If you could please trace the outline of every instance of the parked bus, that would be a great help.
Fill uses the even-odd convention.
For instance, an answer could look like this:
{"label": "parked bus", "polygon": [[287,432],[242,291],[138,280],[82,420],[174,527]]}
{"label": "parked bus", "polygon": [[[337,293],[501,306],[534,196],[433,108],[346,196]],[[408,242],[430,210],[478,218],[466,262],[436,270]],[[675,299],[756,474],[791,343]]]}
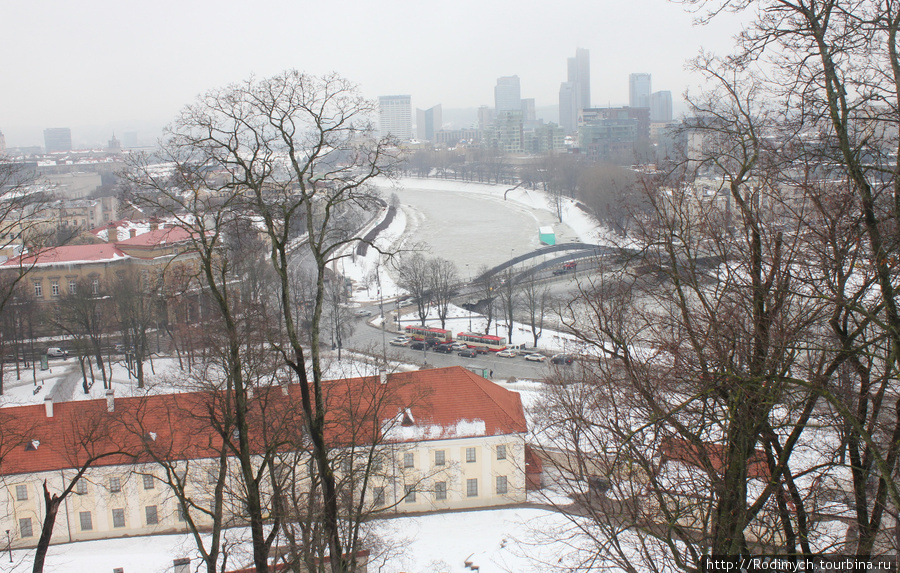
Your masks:
{"label": "parked bus", "polygon": [[477,349],[484,349],[495,352],[506,349],[506,338],[496,336],[479,334],[477,333],[462,332],[457,335],[456,340],[463,342],[470,348]]}
{"label": "parked bus", "polygon": [[408,336],[415,340],[421,341],[431,339],[439,341],[439,343],[449,343],[453,341],[453,336],[452,331],[436,328],[425,327],[417,325],[409,325],[404,328]]}

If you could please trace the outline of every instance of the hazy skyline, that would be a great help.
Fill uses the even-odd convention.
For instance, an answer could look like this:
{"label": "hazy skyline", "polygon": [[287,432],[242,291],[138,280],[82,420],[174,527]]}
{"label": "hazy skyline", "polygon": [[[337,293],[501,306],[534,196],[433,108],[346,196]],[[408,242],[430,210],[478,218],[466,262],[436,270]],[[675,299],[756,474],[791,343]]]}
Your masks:
{"label": "hazy skyline", "polygon": [[493,2],[461,1],[437,5],[402,0],[376,4],[357,0],[334,2],[263,0],[252,4],[236,0],[138,3],[86,0],[78,3],[44,0],[40,2],[4,3],[0,23],[0,78],[0,126],[8,146],[43,145],[43,128],[70,127],[76,147],[85,137],[79,130],[122,131],[146,132],[173,119],[179,109],[207,90],[255,76],[267,76],[292,67],[315,75],[335,71],[357,83],[366,97],[409,93],[413,107],[427,108],[439,103],[446,109],[493,105],[493,90],[498,76],[520,76],[522,98],[535,98],[537,108],[558,104],[559,84],[566,80],[566,61],[580,47],[590,50],[592,104],[625,105],[628,101],[628,74],[638,72],[652,73],[652,90],[671,90],[676,103],[686,88],[699,82],[684,71],[684,63],[702,48],[721,54],[729,52],[740,26],[737,16],[716,21],[716,27],[692,27],[693,17],[679,5],[662,0],[600,0]]}

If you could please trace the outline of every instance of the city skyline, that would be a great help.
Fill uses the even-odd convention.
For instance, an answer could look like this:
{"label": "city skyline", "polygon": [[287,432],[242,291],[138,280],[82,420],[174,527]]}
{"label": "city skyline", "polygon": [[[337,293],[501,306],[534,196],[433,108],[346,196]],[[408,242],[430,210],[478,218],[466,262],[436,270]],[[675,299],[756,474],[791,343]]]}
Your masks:
{"label": "city skyline", "polygon": [[[566,61],[578,47],[592,51],[591,87],[592,105],[626,104],[629,74],[639,70],[654,74],[654,84],[671,90],[676,97],[699,80],[684,71],[684,63],[703,48],[724,54],[731,49],[733,36],[740,31],[739,17],[718,21],[715,27],[692,27],[693,16],[678,5],[659,0],[638,0],[630,3],[577,1],[561,5],[533,2],[517,3],[515,11],[503,3],[479,4],[466,0],[433,11],[439,27],[423,25],[419,5],[405,0],[377,6],[355,1],[340,6],[265,0],[248,10],[245,4],[228,0],[218,3],[175,3],[170,0],[128,7],[105,0],[90,0],[75,5],[56,1],[8,5],[0,22],[0,51],[21,56],[3,59],[0,68],[7,87],[0,96],[0,126],[9,147],[43,144],[43,129],[62,126],[72,128],[73,146],[78,146],[86,126],[105,130],[101,143],[113,133],[138,132],[145,138],[152,129],[172,121],[180,109],[208,90],[293,68],[317,75],[335,71],[359,85],[364,96],[373,99],[382,94],[411,94],[413,106],[420,107],[442,103],[444,110],[491,105],[497,77],[519,75],[522,93],[534,99],[537,109],[558,104],[559,83],[566,80]],[[436,41],[437,29],[452,31],[455,42]]]}

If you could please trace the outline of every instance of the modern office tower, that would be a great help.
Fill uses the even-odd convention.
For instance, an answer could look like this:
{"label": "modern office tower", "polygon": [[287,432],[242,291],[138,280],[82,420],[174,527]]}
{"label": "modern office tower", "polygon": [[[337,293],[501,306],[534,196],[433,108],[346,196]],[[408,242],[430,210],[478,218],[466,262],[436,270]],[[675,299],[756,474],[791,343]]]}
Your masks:
{"label": "modern office tower", "polygon": [[435,141],[435,136],[436,132],[440,131],[442,127],[442,109],[440,103],[426,110],[417,109],[417,139],[425,141]]}
{"label": "modern office tower", "polygon": [[515,76],[498,77],[495,89],[495,109],[498,114],[504,111],[521,111],[521,90],[519,76]]}
{"label": "modern office tower", "polygon": [[671,91],[659,91],[651,94],[650,101],[650,121],[656,123],[667,122],[672,121],[673,117],[672,106],[672,96]]}
{"label": "modern office tower", "polygon": [[523,116],[523,120],[526,122],[532,122],[536,121],[535,98],[525,98],[521,100],[521,109]]}
{"label": "modern office tower", "polygon": [[71,151],[72,147],[71,134],[70,128],[48,128],[44,130],[45,150],[47,153]]}
{"label": "modern office tower", "polygon": [[635,108],[650,108],[651,80],[651,75],[646,73],[634,73],[629,75],[629,106]]}
{"label": "modern office tower", "polygon": [[393,96],[379,96],[379,133],[381,137],[390,135],[401,141],[407,141],[412,140],[411,95],[395,95]]}
{"label": "modern office tower", "polygon": [[559,95],[560,125],[569,133],[574,133],[577,127],[577,119],[579,111],[590,107],[590,68],[589,51],[579,47],[576,51],[576,56],[567,60],[567,81],[561,84]]}
{"label": "modern office tower", "polygon": [[573,82],[563,82],[560,87],[559,96],[559,116],[560,124],[564,129],[567,134],[574,133],[577,128],[577,123],[578,111],[577,104],[576,87]]}
{"label": "modern office tower", "polygon": [[487,106],[480,106],[478,109],[478,123],[479,129],[484,130],[493,123],[493,117],[491,108]]}
{"label": "modern office tower", "polygon": [[6,151],[6,147],[5,138],[2,132],[0,132],[0,155],[4,155]]}

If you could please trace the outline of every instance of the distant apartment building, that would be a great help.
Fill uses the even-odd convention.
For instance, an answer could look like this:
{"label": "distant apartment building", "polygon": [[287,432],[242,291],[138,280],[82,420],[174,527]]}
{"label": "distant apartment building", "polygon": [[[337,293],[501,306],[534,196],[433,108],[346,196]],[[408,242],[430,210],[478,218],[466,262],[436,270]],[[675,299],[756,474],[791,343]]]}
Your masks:
{"label": "distant apartment building", "polygon": [[632,73],[629,77],[629,106],[633,108],[650,108],[651,82],[651,74],[645,73]]}
{"label": "distant apartment building", "polygon": [[525,131],[523,137],[523,146],[525,152],[539,154],[554,151],[563,151],[565,148],[565,131],[561,126],[552,123],[548,124],[541,124]]}
{"label": "distant apartment building", "polygon": [[478,125],[479,129],[484,130],[493,122],[494,114],[492,109],[488,106],[480,106],[477,111]]}
{"label": "distant apartment building", "polygon": [[392,136],[403,142],[413,139],[412,124],[411,95],[393,95],[391,96],[379,96],[379,133],[381,137]]}
{"label": "distant apartment building", "polygon": [[440,103],[426,110],[416,109],[417,119],[416,123],[417,133],[417,139],[425,141],[435,141],[435,134],[442,129],[442,109]]}
{"label": "distant apartment building", "polygon": [[530,122],[536,122],[535,98],[523,98],[521,101],[521,110],[523,115],[523,119],[526,124]]}
{"label": "distant apartment building", "polygon": [[641,161],[649,150],[650,138],[649,108],[617,107],[619,108],[591,108],[583,110],[579,115],[579,146],[589,159],[597,161],[608,161],[619,164],[632,164]]}
{"label": "distant apartment building", "polygon": [[671,91],[660,91],[651,93],[650,100],[650,121],[656,123],[664,123],[672,121],[673,117],[672,104],[672,95]]}
{"label": "distant apartment building", "polygon": [[479,145],[483,136],[483,131],[479,128],[468,128],[452,130],[442,130],[435,133],[436,143],[450,148],[459,145]]}
{"label": "distant apartment building", "polygon": [[567,81],[562,83],[559,92],[559,102],[560,124],[567,133],[574,133],[577,128],[577,119],[580,111],[590,107],[590,65],[589,50],[581,48],[577,48],[575,57],[567,59]]}
{"label": "distant apartment building", "polygon": [[522,108],[520,80],[518,76],[515,75],[498,78],[494,91],[495,97],[495,109],[497,114],[510,111],[520,112]]}
{"label": "distant apartment building", "polygon": [[5,138],[1,130],[0,132],[0,155],[4,155],[6,152],[6,145]]}
{"label": "distant apartment building", "polygon": [[118,219],[118,199],[112,196],[95,199],[81,199],[55,202],[52,206],[53,214],[57,219],[57,227],[66,229],[79,230],[87,230],[110,222]]}
{"label": "distant apartment building", "polygon": [[490,148],[499,149],[506,153],[521,153],[524,151],[523,142],[523,119],[521,111],[504,111],[498,113],[497,117],[492,125],[485,130],[484,137],[484,146]]}
{"label": "distant apartment building", "polygon": [[48,153],[72,151],[72,141],[70,128],[46,128],[44,132],[45,151]]}

